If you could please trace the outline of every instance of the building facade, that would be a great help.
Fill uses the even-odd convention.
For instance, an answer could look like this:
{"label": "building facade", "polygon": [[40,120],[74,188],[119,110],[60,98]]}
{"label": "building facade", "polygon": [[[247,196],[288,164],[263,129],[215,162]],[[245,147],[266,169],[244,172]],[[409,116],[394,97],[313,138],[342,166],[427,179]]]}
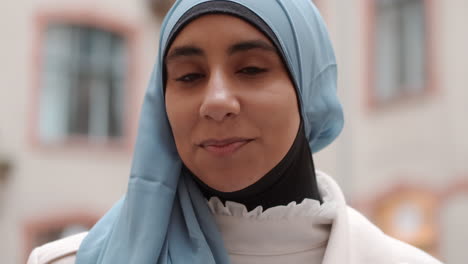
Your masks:
{"label": "building facade", "polygon": [[[0,231],[5,236],[0,243],[0,262],[5,263],[24,263],[29,252],[34,246],[90,228],[125,192],[131,161],[141,103],[157,53],[159,29],[165,1],[22,0],[5,2],[6,11],[0,20],[2,36],[0,72]],[[467,258],[468,233],[463,227],[468,215],[468,122],[465,123],[468,76],[467,50],[468,38],[466,31],[468,4],[465,0],[438,1],[434,0],[315,0],[329,28],[337,56],[339,72],[338,92],[345,110],[345,128],[337,141],[314,157],[317,168],[331,174],[343,188],[348,201],[388,233],[424,249],[447,263],[462,264]]]}

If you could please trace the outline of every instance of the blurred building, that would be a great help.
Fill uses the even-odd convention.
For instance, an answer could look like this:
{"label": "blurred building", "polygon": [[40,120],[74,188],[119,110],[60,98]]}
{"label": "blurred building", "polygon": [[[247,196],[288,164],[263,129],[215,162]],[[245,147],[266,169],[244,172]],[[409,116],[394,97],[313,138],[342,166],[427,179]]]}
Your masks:
{"label": "blurred building", "polygon": [[[141,103],[157,52],[161,17],[170,1],[21,0],[6,2],[0,25],[2,36],[0,71],[0,219],[0,233],[4,234],[0,247],[0,263],[23,263],[32,248],[45,242],[88,229],[125,193]],[[346,119],[345,129],[338,140],[315,157],[318,168],[334,176],[343,188],[349,202],[364,213],[387,233],[409,242],[452,264],[464,264],[467,258],[468,232],[463,226],[468,216],[468,122],[465,122],[468,78],[467,70],[468,37],[466,33],[468,2],[464,0],[437,1],[433,0],[315,0],[329,27],[339,63],[339,93],[344,106]]]}
{"label": "blurred building", "polygon": [[357,1],[321,0],[319,4],[329,26],[337,54],[339,73],[339,93],[344,105],[346,118],[344,131],[332,147],[317,155],[317,166],[331,173],[345,189],[348,201],[378,224],[385,232],[420,247],[448,263],[461,264],[466,262],[467,257],[468,234],[461,223],[468,218],[468,148],[466,115],[468,111],[466,106],[468,77],[466,73],[468,36],[466,32],[468,2],[463,0],[363,0]]}
{"label": "blurred building", "polygon": [[129,173],[141,102],[157,52],[160,20],[154,13],[148,1],[105,0],[101,1],[81,0],[77,1],[49,0],[22,0],[3,2],[4,15],[0,20],[2,36],[0,72],[0,156],[3,163],[9,165],[8,174],[0,178],[0,233],[4,235],[0,243],[0,263],[24,263],[31,248],[47,241],[89,228],[125,193]]}

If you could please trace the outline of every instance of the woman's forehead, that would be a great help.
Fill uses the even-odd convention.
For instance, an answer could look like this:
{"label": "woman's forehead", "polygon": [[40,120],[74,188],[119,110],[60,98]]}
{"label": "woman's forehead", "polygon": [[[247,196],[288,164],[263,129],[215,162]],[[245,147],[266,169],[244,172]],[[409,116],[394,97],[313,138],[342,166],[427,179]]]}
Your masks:
{"label": "woman's forehead", "polygon": [[255,41],[262,46],[274,47],[269,38],[254,26],[240,18],[231,15],[223,14],[206,14],[195,19],[183,27],[175,37],[168,50],[171,50],[178,46],[183,45],[199,46],[205,44],[220,44],[243,42],[251,42]]}

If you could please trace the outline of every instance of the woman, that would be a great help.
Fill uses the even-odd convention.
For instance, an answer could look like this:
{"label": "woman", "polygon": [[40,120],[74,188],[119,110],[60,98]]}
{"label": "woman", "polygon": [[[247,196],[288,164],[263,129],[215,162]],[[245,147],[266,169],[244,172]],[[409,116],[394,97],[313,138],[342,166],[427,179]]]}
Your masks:
{"label": "woman", "polygon": [[347,206],[340,189],[328,175],[315,171],[311,154],[325,147],[337,137],[342,128],[343,118],[341,107],[336,96],[336,64],[330,41],[320,15],[309,0],[243,0],[229,1],[183,0],[176,2],[163,23],[158,61],[145,98],[132,170],[127,193],[89,232],[57,241],[34,250],[28,263],[139,263],[245,263],[404,264],[435,264],[439,262],[421,251],[386,236],[357,212]]}

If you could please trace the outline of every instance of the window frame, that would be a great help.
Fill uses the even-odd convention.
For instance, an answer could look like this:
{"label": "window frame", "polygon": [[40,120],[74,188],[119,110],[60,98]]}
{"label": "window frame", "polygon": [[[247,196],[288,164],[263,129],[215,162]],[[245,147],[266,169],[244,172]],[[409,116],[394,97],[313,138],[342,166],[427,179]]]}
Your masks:
{"label": "window frame", "polygon": [[90,229],[96,224],[100,217],[99,214],[86,212],[81,210],[77,210],[73,211],[65,211],[58,213],[56,212],[48,214],[44,213],[40,215],[47,215],[46,217],[42,216],[32,216],[23,223],[23,259],[25,264],[31,252],[34,248],[34,242],[35,238],[43,232],[48,229],[59,229],[64,228],[70,225],[79,224],[86,227]]}
{"label": "window frame", "polygon": [[[401,201],[412,201],[420,205],[425,213],[425,218],[424,225],[432,227],[432,232],[431,239],[426,241],[430,247],[428,253],[435,257],[440,258],[440,239],[442,232],[438,216],[445,199],[445,194],[449,189],[443,187],[439,188],[425,184],[417,184],[413,182],[405,180],[400,180],[388,186],[379,188],[371,194],[364,197],[356,197],[349,203],[355,208],[365,215],[382,230],[394,237],[399,237],[400,240],[405,240],[405,237],[400,237],[397,231],[389,225],[394,215],[392,210],[386,212],[386,209],[397,208]],[[406,243],[423,242],[419,233],[413,241],[406,241]],[[427,203],[420,203],[425,198],[429,198]],[[403,175],[407,180],[409,175]],[[389,213],[387,216],[385,213]]]}
{"label": "window frame", "polygon": [[[423,8],[424,12],[425,25],[424,40],[425,46],[424,57],[425,55],[424,67],[425,75],[424,84],[419,93],[414,94],[402,92],[398,93],[398,95],[391,99],[380,101],[376,93],[377,70],[376,55],[376,39],[377,29],[375,24],[377,12],[376,7],[378,0],[367,0],[363,2],[364,12],[363,25],[366,42],[363,50],[367,66],[363,72],[366,85],[365,97],[366,109],[373,110],[385,108],[390,108],[398,104],[410,101],[413,101],[428,97],[434,94],[438,89],[436,71],[436,59],[434,37],[435,30],[434,15],[434,5],[433,0],[421,0],[424,4]],[[397,87],[404,91],[403,87]]]}
{"label": "window frame", "polygon": [[[136,50],[138,34],[134,26],[130,23],[124,21],[120,18],[102,14],[92,10],[64,10],[60,11],[41,11],[37,13],[33,20],[35,37],[34,36],[32,51],[32,95],[29,113],[29,131],[28,136],[30,144],[34,148],[45,149],[68,148],[93,148],[130,151],[133,141],[136,124],[135,120],[136,112],[136,84]],[[67,135],[65,140],[54,143],[46,143],[41,140],[40,131],[40,120],[39,116],[41,107],[41,100],[43,72],[42,66],[44,60],[42,51],[44,47],[47,28],[51,24],[70,24],[78,26],[87,26],[114,33],[120,35],[127,50],[126,69],[126,73],[124,77],[123,92],[122,136],[116,138],[108,137],[104,142],[95,142],[86,135]]]}

